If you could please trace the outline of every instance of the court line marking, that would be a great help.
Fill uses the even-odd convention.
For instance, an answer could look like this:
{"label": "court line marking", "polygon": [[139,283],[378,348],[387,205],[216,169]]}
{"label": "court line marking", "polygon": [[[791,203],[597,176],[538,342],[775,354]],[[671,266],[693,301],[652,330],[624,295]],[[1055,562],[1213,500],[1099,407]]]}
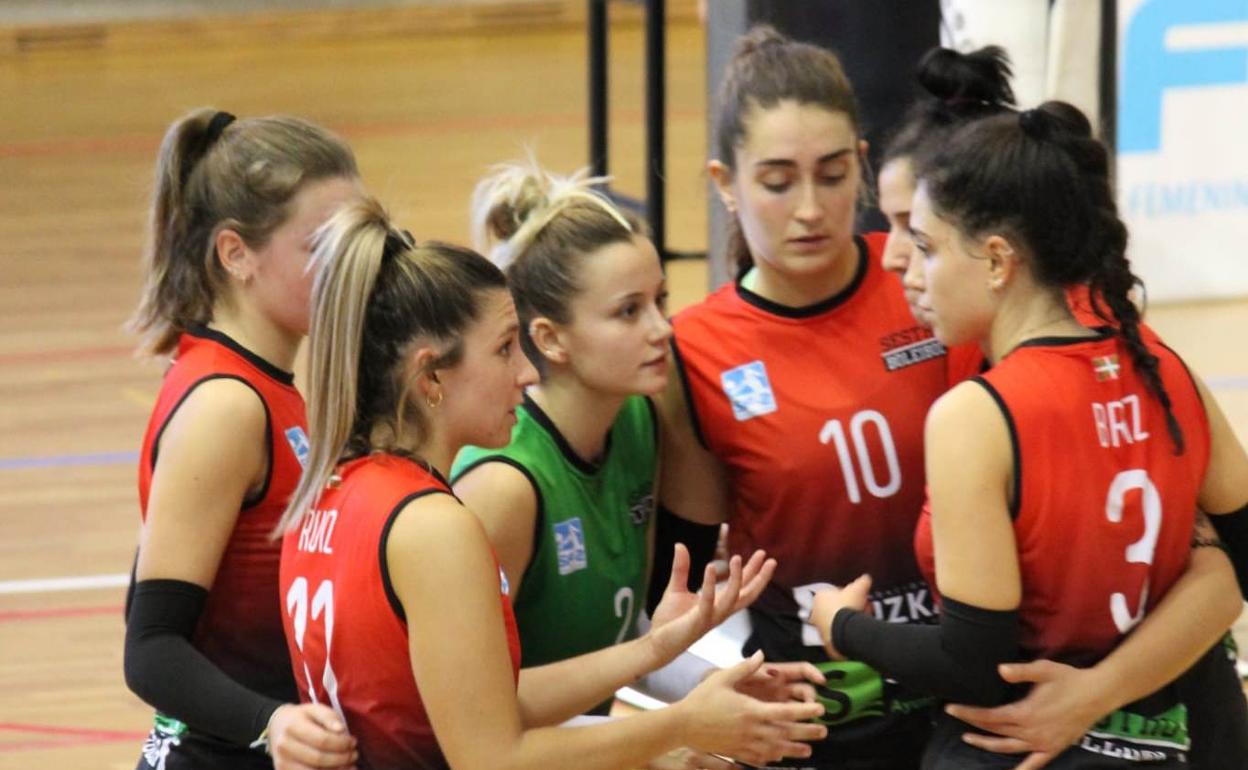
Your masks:
{"label": "court line marking", "polygon": [[15,733],[31,733],[48,737],[12,742],[0,742],[0,753],[66,748],[104,743],[140,741],[147,737],[147,733],[128,730],[104,730],[17,723],[0,723],[0,730]]}
{"label": "court line marking", "polygon": [[101,606],[72,607],[0,611],[0,623],[39,620],[55,618],[78,617],[100,615],[115,615],[120,618],[124,610],[123,605],[107,605]]}
{"label": "court line marking", "polygon": [[80,590],[89,590],[122,587],[128,586],[130,577],[128,573],[118,573],[114,574],[103,574],[32,579],[0,581],[0,595],[8,595]]}
{"label": "court line marking", "polygon": [[14,470],[92,466],[100,466],[136,463],[140,454],[134,451],[24,457],[0,458],[0,470]]}

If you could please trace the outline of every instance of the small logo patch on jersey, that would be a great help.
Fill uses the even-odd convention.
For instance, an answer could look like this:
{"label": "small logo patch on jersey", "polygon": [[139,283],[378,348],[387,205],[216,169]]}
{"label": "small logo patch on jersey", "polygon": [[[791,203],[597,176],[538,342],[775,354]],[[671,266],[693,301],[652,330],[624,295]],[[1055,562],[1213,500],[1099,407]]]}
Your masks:
{"label": "small logo patch on jersey", "polygon": [[1103,382],[1109,380],[1118,380],[1121,367],[1117,353],[1105,356],[1095,357],[1090,358],[1094,373],[1098,382]]}
{"label": "small logo patch on jersey", "polygon": [[647,493],[637,499],[630,505],[629,512],[630,521],[635,525],[640,526],[644,525],[650,520],[654,513],[656,507],[654,495],[651,493]]}
{"label": "small logo patch on jersey", "polygon": [[310,447],[307,435],[302,427],[296,426],[285,430],[285,436],[301,466],[306,467],[307,460],[310,453]]}
{"label": "small logo patch on jersey", "polygon": [[760,359],[720,373],[722,386],[731,404],[735,418],[740,422],[777,411],[777,405],[764,364]]}
{"label": "small logo patch on jersey", "polygon": [[946,355],[948,349],[932,335],[931,330],[918,326],[890,334],[880,339],[881,355],[886,371],[892,372]]}
{"label": "small logo patch on jersey", "polygon": [[554,524],[558,570],[560,575],[566,575],[587,568],[587,555],[583,530],[581,521],[578,516]]}
{"label": "small logo patch on jersey", "polygon": [[501,594],[510,596],[510,589],[509,582],[503,570],[500,565],[498,572],[499,574]]}

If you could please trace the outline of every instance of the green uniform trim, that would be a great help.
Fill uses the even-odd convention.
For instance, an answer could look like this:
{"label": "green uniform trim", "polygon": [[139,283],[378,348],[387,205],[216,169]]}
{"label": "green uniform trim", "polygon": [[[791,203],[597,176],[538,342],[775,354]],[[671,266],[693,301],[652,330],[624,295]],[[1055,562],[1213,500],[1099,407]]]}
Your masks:
{"label": "green uniform trim", "polygon": [[1113,712],[1101,720],[1088,732],[1089,736],[1124,740],[1131,743],[1173,750],[1185,751],[1190,749],[1186,705],[1178,704],[1165,712],[1151,717],[1120,709]]}
{"label": "green uniform trim", "polygon": [[485,462],[504,462],[520,470],[532,483],[537,501],[533,551],[518,592],[512,596],[521,643],[523,667],[541,665],[588,653],[637,636],[636,622],[646,596],[650,530],[654,520],[654,484],[657,465],[657,429],[652,403],[638,395],[626,400],[611,428],[601,465],[594,466],[578,458],[546,414],[528,398],[519,409],[509,445],[502,449],[464,448],[457,457],[451,472],[452,481]]}

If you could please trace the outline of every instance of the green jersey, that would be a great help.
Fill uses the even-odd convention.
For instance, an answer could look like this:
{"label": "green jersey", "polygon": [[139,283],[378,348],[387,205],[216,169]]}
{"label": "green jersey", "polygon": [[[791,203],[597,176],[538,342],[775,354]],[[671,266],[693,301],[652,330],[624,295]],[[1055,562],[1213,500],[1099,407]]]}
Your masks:
{"label": "green jersey", "polygon": [[509,445],[502,449],[463,448],[454,462],[451,478],[455,480],[474,467],[487,462],[504,462],[522,471],[534,488],[537,504],[532,554],[518,592],[512,596],[521,642],[523,667],[540,665],[591,652],[636,637],[636,621],[646,595],[649,539],[654,515],[654,485],[657,463],[657,430],[653,404],[642,396],[628,398],[611,427],[601,464],[594,466],[577,457],[547,415],[528,397],[519,409]]}

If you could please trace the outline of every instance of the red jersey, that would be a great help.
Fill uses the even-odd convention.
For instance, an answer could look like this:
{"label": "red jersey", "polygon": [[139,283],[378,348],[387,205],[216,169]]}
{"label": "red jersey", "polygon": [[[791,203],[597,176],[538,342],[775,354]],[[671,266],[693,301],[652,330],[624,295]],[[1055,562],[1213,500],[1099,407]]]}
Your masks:
{"label": "red jersey", "polygon": [[675,345],[692,416],[701,441],[727,467],[731,488],[730,550],[743,555],[762,547],[779,562],[774,579],[756,606],[764,612],[793,618],[791,639],[764,646],[769,659],[825,659],[817,633],[809,627],[798,639],[797,604],[810,595],[809,584],[845,584],[867,571],[873,575],[878,616],[894,620],[928,620],[931,604],[915,592],[927,593],[913,557],[912,536],[924,496],[923,427],[928,406],[946,389],[946,350],[913,318],[898,278],[879,267],[885,234],[872,234],[859,239],[859,270],[849,286],[838,295],[805,309],[778,306],[738,285],[727,285],[674,318]]}
{"label": "red jersey", "polygon": [[234,379],[250,387],[264,403],[267,424],[268,476],[261,491],[245,501],[224,551],[191,643],[222,671],[251,690],[288,702],[295,700],[295,688],[289,672],[289,659],[283,634],[277,586],[280,549],[270,538],[300,477],[308,449],[304,400],[293,385],[293,375],[272,365],[219,331],[197,326],[182,335],[147,428],[139,464],[139,494],[142,517],[146,519],[150,486],[158,456],[159,439],[177,409],[198,385],[214,379]]}
{"label": "red jersey", "polygon": [[[299,528],[283,537],[281,579],[286,634],[301,701],[328,704],[340,713],[358,741],[362,767],[383,770],[390,768],[442,768],[446,766],[412,673],[406,616],[392,588],[385,560],[386,538],[396,516],[412,499],[431,494],[452,494],[444,479],[417,463],[394,455],[376,454],[346,462],[337,469],[339,482],[325,489]],[[513,667],[518,676],[520,654],[519,639],[505,581],[500,570],[501,605]]]}
{"label": "red jersey", "polygon": [[[1022,645],[1028,657],[1044,657],[1087,667],[1108,654],[1149,609],[1156,606],[1187,566],[1198,493],[1208,464],[1210,443],[1208,423],[1198,391],[1179,357],[1159,343],[1150,342],[1185,440],[1186,452],[1176,457],[1162,407],[1138,375],[1119,336],[1092,338],[1052,338],[1027,341],[978,379],[993,395],[1010,425],[1015,461],[1012,511],[1022,580]],[[916,533],[916,549],[930,580],[935,580],[931,529],[927,522]]]}

